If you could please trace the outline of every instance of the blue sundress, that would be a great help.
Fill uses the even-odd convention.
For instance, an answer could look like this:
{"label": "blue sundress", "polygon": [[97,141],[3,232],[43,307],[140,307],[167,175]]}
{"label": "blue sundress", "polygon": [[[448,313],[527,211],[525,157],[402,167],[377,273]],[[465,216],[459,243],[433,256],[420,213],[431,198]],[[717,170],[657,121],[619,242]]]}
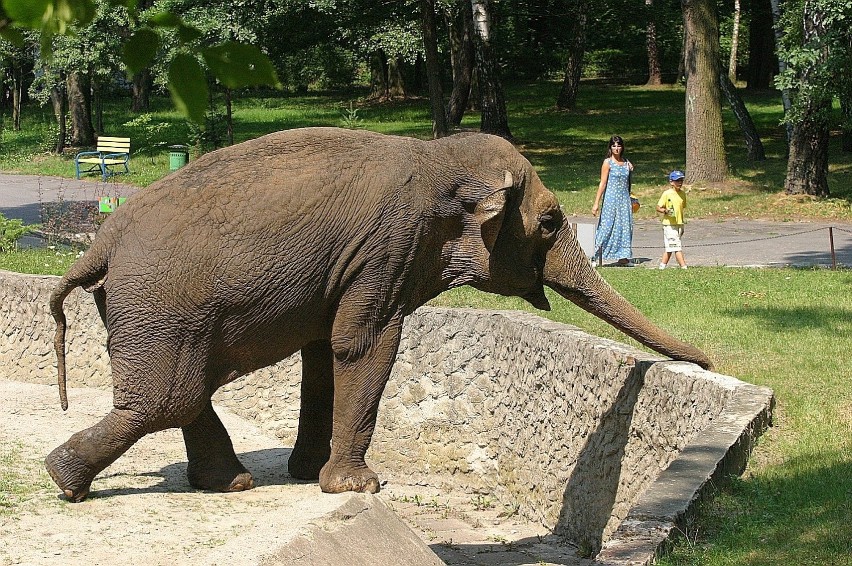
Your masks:
{"label": "blue sundress", "polygon": [[632,243],[633,221],[629,180],[630,170],[629,161],[625,160],[624,164],[619,165],[614,159],[610,159],[610,167],[595,235],[595,252],[593,257],[597,258],[602,252],[602,259],[632,259]]}

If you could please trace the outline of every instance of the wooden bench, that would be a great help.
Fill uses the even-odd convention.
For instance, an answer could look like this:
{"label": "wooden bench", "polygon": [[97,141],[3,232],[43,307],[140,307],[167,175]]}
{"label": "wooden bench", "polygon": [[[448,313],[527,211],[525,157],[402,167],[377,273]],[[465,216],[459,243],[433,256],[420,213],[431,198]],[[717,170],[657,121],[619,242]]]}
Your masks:
{"label": "wooden bench", "polygon": [[[78,153],[75,157],[76,176],[78,180],[82,174],[98,171],[105,182],[110,176],[120,173],[129,173],[128,163],[130,155],[130,138],[118,137],[98,137],[96,151],[87,151]],[[123,167],[123,172],[116,169]]]}

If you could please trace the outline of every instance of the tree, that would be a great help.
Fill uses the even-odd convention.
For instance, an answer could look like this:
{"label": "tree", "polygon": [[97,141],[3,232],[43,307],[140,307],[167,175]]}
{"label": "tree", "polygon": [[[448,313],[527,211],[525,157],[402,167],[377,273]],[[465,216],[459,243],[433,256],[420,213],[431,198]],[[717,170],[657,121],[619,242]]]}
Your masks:
{"label": "tree", "polygon": [[502,87],[498,73],[498,69],[491,39],[491,14],[489,0],[471,0],[473,16],[474,39],[480,96],[481,124],[480,128],[482,132],[493,134],[512,140],[513,138],[508,125],[508,119]]}
{"label": "tree", "polygon": [[[202,47],[193,43],[201,34],[170,11],[163,11],[149,18],[145,25],[124,41],[122,60],[131,76],[148,67],[157,54],[160,40],[159,31],[166,29],[175,29],[185,49],[202,59],[215,77],[232,89],[259,84],[281,86],[269,59],[255,47],[228,41],[211,47]],[[23,43],[21,27],[39,31],[42,58],[51,57],[53,38],[58,35],[63,36],[88,25],[95,17],[99,3],[94,0],[45,0],[35,3],[31,0],[4,0],[0,6],[0,37],[19,45]],[[172,59],[168,82],[173,101],[179,110],[197,123],[203,123],[207,97],[206,78],[197,59],[186,55]],[[113,7],[122,6],[135,13],[138,0],[103,0],[99,5]]]}
{"label": "tree", "polygon": [[751,0],[750,4],[749,37],[749,57],[745,77],[748,90],[762,90],[770,88],[773,79],[778,69],[778,63],[776,54],[775,37],[773,26],[772,10],[770,0]]}
{"label": "tree", "polygon": [[723,72],[720,76],[720,82],[721,88],[737,120],[746,142],[747,151],[749,160],[753,162],[765,160],[765,153],[763,145],[753,121],[734,84],[730,79],[730,75]]}
{"label": "tree", "polygon": [[472,85],[472,78],[475,59],[472,35],[472,20],[471,3],[467,0],[456,0],[448,16],[449,41],[452,67],[453,88],[449,97],[447,108],[447,118],[450,125],[454,127],[458,127],[468,106]]}
{"label": "tree", "polygon": [[646,83],[647,86],[658,86],[662,84],[662,76],[656,30],[655,15],[653,5],[653,0],[645,0],[646,13],[648,17],[646,32],[646,45],[648,60],[648,79]]}
{"label": "tree", "polygon": [[741,11],[740,0],[734,0],[734,17],[732,26],[731,45],[728,69],[728,76],[731,83],[736,83],[737,77],[737,60]]}
{"label": "tree", "polygon": [[587,13],[588,6],[584,0],[579,0],[571,3],[574,9],[574,13],[570,19],[570,36],[567,61],[564,78],[557,100],[556,106],[561,109],[575,109],[582,69],[582,65],[585,48]]}
{"label": "tree", "polygon": [[719,34],[715,3],[711,0],[682,0],[685,32],[685,48],[684,59],[686,82],[685,102],[686,106],[686,182],[691,183],[698,181],[723,181],[727,175],[727,160],[725,152],[721,111],[720,64]]}
{"label": "tree", "polygon": [[444,108],[440,63],[438,57],[437,34],[435,20],[435,0],[421,0],[421,8],[423,35],[429,93],[432,115],[432,132],[434,138],[445,137],[448,132],[446,114]]}
{"label": "tree", "polygon": [[845,91],[846,66],[849,61],[848,48],[849,28],[852,23],[852,5],[825,0],[792,0],[784,5],[786,9],[781,19],[784,31],[780,58],[788,62],[785,72],[778,76],[778,85],[789,90],[792,104],[784,119],[792,126],[785,190],[789,194],[805,194],[822,197],[830,196],[827,180],[828,166],[828,143],[832,100],[835,95]]}

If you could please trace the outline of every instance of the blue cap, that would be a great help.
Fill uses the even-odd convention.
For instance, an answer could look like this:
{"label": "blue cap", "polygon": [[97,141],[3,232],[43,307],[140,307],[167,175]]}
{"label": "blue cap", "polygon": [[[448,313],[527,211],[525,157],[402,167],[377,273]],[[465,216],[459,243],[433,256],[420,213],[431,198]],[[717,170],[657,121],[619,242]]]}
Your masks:
{"label": "blue cap", "polygon": [[680,180],[685,178],[685,174],[681,171],[679,170],[673,170],[669,175],[669,180],[672,181]]}

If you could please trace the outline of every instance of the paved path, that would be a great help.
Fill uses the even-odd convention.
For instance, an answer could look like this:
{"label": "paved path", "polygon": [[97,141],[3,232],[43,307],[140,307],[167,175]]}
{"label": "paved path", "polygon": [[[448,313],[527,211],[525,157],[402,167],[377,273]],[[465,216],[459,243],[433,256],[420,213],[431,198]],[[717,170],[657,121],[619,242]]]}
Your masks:
{"label": "paved path", "polygon": [[[832,227],[836,262],[842,266],[852,266],[852,223],[830,222],[773,222],[757,220],[693,220],[688,223],[684,238],[685,254],[688,264],[695,266],[832,266],[830,231]],[[129,196],[141,189],[111,181],[105,183],[94,178],[79,180],[42,176],[0,174],[0,212],[8,218],[19,218],[28,223],[40,223],[40,211],[42,203],[54,203],[60,201],[96,201],[101,196]],[[637,220],[634,232],[634,254],[637,265],[645,267],[656,267],[662,251],[662,236],[659,222],[652,220]],[[569,220],[584,225],[591,231],[595,218],[576,216]]]}

